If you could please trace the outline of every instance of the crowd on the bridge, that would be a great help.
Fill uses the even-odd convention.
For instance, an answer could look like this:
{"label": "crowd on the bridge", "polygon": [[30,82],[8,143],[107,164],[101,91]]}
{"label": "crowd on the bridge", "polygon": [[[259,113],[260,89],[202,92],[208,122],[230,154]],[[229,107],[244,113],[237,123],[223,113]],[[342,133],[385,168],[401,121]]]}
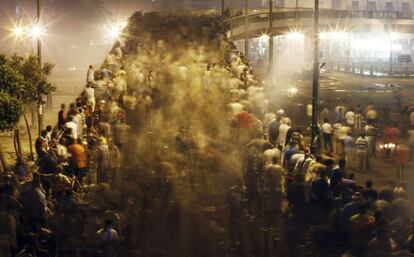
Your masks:
{"label": "crowd on the bridge", "polygon": [[[117,256],[121,256],[119,246],[134,249],[141,247],[138,256],[154,256],[143,250],[143,245],[155,252],[153,242],[176,232],[176,209],[178,199],[171,200],[170,174],[161,174],[156,184],[143,186],[140,206],[126,198],[128,184],[140,175],[136,171],[144,167],[129,167],[148,160],[135,160],[134,155],[145,156],[159,166],[166,166],[164,160],[175,162],[181,176],[192,178],[198,170],[187,171],[206,164],[194,162],[194,158],[205,158],[209,171],[213,170],[215,148],[226,143],[226,157],[231,158],[231,151],[241,155],[244,190],[236,187],[229,190],[240,197],[229,197],[229,241],[230,249],[240,248],[240,236],[230,232],[238,230],[243,215],[252,220],[268,215],[275,217],[283,212],[288,220],[313,228],[313,243],[335,256],[412,256],[414,252],[414,237],[403,166],[414,152],[414,111],[408,107],[403,110],[403,127],[392,124],[385,125],[381,120],[388,120],[387,114],[379,115],[376,105],[354,106],[339,105],[331,111],[328,106],[320,112],[320,137],[311,145],[306,124],[295,123],[282,108],[267,100],[265,85],[255,77],[252,69],[245,57],[210,18],[195,17],[144,17],[137,13],[130,21],[129,34],[140,36],[119,41],[100,68],[89,67],[86,77],[86,86],[79,97],[67,107],[63,103],[58,114],[56,126],[47,126],[36,140],[35,147],[38,158],[34,172],[22,162],[15,164],[14,173],[4,174],[1,179],[0,224],[0,256]],[[357,171],[364,172],[372,168],[372,159],[379,149],[395,161],[396,179],[385,188],[376,188],[371,180],[360,186],[356,181]],[[158,226],[167,223],[165,235],[149,236]],[[400,138],[409,135],[409,145],[405,147]],[[170,205],[171,216],[159,214]],[[148,206],[158,207],[159,213],[147,211]],[[294,256],[295,249],[289,249],[285,256]],[[245,212],[240,207],[245,199],[247,203]],[[159,172],[151,166],[149,174]],[[167,147],[172,141],[176,150]],[[134,137],[138,138],[138,145],[134,145]],[[126,174],[133,169],[135,174]]]}

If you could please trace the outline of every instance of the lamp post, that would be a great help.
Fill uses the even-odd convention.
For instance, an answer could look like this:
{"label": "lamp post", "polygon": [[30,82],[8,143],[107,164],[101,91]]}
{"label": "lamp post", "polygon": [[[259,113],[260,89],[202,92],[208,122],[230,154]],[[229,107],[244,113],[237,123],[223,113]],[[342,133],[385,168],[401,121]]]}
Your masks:
{"label": "lamp post", "polygon": [[233,40],[233,8],[232,3],[233,5],[233,0],[229,0],[229,7],[230,23],[230,39]]}
{"label": "lamp post", "polygon": [[[39,137],[43,127],[43,105],[42,101],[44,100],[39,99],[38,106],[38,129]],[[42,60],[41,43],[40,35],[41,34],[37,35],[37,55],[39,67],[41,69],[42,64]],[[41,0],[37,0],[37,24],[36,24],[38,29],[41,29],[40,23],[41,9]]]}
{"label": "lamp post", "polygon": [[299,16],[298,13],[298,9],[299,5],[298,1],[300,0],[296,0],[295,5],[295,16],[296,20],[297,20]]}
{"label": "lamp post", "polygon": [[312,94],[312,122],[311,127],[312,135],[311,140],[312,152],[314,153],[316,152],[315,145],[315,140],[319,137],[318,116],[319,92],[319,77],[320,73],[319,62],[319,46],[320,42],[319,33],[319,0],[315,0],[314,5],[314,21],[313,42],[314,54],[313,67],[313,71]]}
{"label": "lamp post", "polygon": [[248,0],[245,0],[245,16],[244,33],[245,51],[245,58],[248,59],[249,46],[248,43],[248,26]]}
{"label": "lamp post", "polygon": [[273,83],[273,65],[274,47],[273,28],[273,0],[269,0],[269,72],[268,70],[269,74],[270,85],[274,84]]}

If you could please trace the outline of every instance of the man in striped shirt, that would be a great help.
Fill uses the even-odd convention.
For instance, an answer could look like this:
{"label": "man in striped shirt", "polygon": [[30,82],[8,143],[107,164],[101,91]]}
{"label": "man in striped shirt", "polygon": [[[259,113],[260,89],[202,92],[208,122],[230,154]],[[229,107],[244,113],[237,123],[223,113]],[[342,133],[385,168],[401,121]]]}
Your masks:
{"label": "man in striped shirt", "polygon": [[365,135],[363,132],[356,141],[355,144],[357,149],[357,153],[359,162],[359,170],[362,171],[365,165],[365,169],[368,170],[369,170],[369,163],[368,146],[368,142],[365,137]]}

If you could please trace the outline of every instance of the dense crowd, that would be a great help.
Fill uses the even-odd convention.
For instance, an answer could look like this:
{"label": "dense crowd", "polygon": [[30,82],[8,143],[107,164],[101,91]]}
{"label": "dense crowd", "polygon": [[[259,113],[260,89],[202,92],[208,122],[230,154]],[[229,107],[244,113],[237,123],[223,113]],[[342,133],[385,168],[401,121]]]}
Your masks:
{"label": "dense crowd", "polygon": [[[411,223],[411,212],[406,193],[404,166],[414,145],[414,129],[385,126],[379,119],[375,106],[338,106],[331,112],[327,106],[320,113],[320,137],[311,145],[308,131],[302,131],[279,106],[266,99],[265,85],[256,78],[248,61],[223,32],[214,18],[189,16],[164,16],[136,13],[131,19],[124,35],[117,43],[100,68],[89,67],[86,76],[86,85],[80,96],[67,107],[63,103],[55,126],[47,126],[36,140],[35,147],[38,159],[34,168],[18,161],[13,173],[3,174],[1,182],[0,256],[224,256],[258,256],[276,254],[283,256],[408,256],[414,255],[414,241]],[[367,171],[378,148],[396,162],[396,178],[386,187],[377,189],[371,180],[362,185],[355,181],[356,171]],[[263,231],[279,231],[284,243],[272,248],[262,238],[261,226],[250,226],[264,219],[269,223]],[[300,248],[307,234],[316,251]],[[407,107],[404,114],[413,127],[414,113]],[[406,146],[399,141],[402,135],[409,136],[410,145]]]}

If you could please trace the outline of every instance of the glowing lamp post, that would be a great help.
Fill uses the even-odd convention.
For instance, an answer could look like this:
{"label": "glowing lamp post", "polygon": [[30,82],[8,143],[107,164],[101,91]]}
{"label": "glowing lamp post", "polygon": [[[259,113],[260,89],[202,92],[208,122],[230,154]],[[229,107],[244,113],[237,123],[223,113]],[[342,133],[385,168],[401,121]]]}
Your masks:
{"label": "glowing lamp post", "polygon": [[25,32],[24,28],[18,25],[14,27],[13,30],[13,35],[17,38],[22,38],[24,36],[24,32]]}

